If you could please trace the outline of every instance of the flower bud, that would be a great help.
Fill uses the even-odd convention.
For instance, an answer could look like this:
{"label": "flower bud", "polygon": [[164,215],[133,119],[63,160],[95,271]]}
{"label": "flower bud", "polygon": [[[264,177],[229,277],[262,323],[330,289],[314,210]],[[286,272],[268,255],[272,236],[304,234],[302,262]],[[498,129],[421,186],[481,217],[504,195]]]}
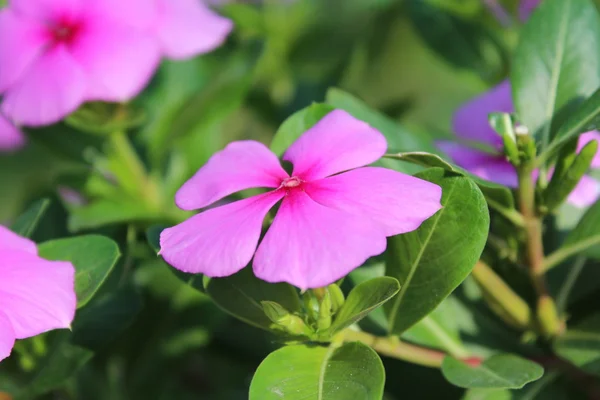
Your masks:
{"label": "flower bud", "polygon": [[286,332],[293,335],[304,335],[309,336],[313,333],[300,317],[289,313],[284,307],[275,302],[269,301],[260,301],[266,316],[276,325],[276,329],[281,329]]}

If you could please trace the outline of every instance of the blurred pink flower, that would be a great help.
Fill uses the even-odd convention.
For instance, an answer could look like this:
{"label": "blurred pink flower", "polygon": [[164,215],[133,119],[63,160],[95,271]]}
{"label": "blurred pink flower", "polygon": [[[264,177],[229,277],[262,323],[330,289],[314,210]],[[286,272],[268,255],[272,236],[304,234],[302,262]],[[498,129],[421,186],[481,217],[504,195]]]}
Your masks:
{"label": "blurred pink flower", "polygon": [[[507,160],[503,153],[503,145],[501,137],[492,129],[488,121],[488,115],[493,112],[513,113],[514,109],[511,97],[511,88],[508,81],[504,81],[499,85],[467,102],[456,111],[453,121],[453,129],[459,139],[466,141],[476,142],[487,146],[497,153],[488,153],[468,146],[468,143],[459,143],[442,141],[437,144],[456,164],[464,168],[478,177],[513,188],[517,188],[517,177],[515,169]],[[585,207],[595,202],[600,194],[600,183],[586,175],[580,182],[568,198],[568,202],[578,207]],[[592,131],[580,135],[578,146],[578,151],[591,140],[600,140],[600,132]],[[594,157],[591,168],[600,168],[600,152]]]}
{"label": "blurred pink flower", "polygon": [[10,119],[20,124],[35,126],[54,123],[73,111],[82,103],[89,100],[124,101],[136,96],[147,83],[157,67],[162,54],[174,58],[183,58],[209,51],[221,44],[231,29],[231,22],[215,14],[196,0],[94,0],[11,0],[9,7],[0,11],[0,94],[3,94],[2,111]]}
{"label": "blurred pink flower", "polygon": [[35,243],[14,233],[0,225],[0,361],[9,356],[16,339],[22,339],[34,336],[54,329],[69,328],[74,317],[76,306],[76,297],[74,287],[74,279],[75,271],[73,266],[70,262],[48,261],[38,257]]}
{"label": "blurred pink flower", "polygon": [[0,114],[0,152],[4,152],[13,151],[17,150],[23,147],[25,143],[25,137],[21,131],[10,122],[6,118]]}
{"label": "blurred pink flower", "polygon": [[[180,209],[191,210],[203,208],[228,195],[249,188],[272,188],[272,191],[205,211],[174,227],[164,230],[161,235],[161,254],[168,263],[185,272],[206,274],[211,277],[221,277],[233,274],[248,264],[254,256],[253,267],[256,276],[268,282],[287,282],[303,289],[325,286],[344,276],[373,256],[382,253],[386,247],[386,237],[414,230],[440,209],[441,188],[429,182],[387,169],[364,166],[377,160],[386,152],[386,140],[379,132],[341,110],[335,110],[327,115],[292,144],[282,158],[294,165],[292,177],[282,168],[276,155],[260,143],[253,141],[234,142],[216,154],[177,192],[175,200]],[[257,250],[263,220],[271,208],[283,200],[272,224]]]}

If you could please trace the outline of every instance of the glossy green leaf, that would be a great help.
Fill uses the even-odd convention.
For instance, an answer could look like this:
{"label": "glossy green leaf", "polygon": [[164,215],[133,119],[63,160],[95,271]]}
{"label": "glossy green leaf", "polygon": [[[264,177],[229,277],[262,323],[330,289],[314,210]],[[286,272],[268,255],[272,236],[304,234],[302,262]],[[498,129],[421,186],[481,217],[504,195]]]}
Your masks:
{"label": "glossy green leaf", "polygon": [[600,89],[598,89],[576,109],[560,127],[555,137],[546,150],[545,154],[539,156],[545,158],[550,156],[562,146],[566,144],[570,140],[582,133],[597,129],[600,122]]}
{"label": "glossy green leaf", "polygon": [[112,270],[120,256],[120,252],[117,244],[110,239],[97,235],[86,235],[77,237],[47,241],[39,245],[39,255],[45,259],[54,260],[68,261],[72,262],[76,270],[75,281],[75,286],[78,302],[78,308],[86,305],[96,292]]}
{"label": "glossy green leaf", "polygon": [[554,343],[554,349],[559,356],[567,360],[588,373],[600,376],[600,315],[596,314],[573,326],[570,326],[565,334],[559,337]]}
{"label": "glossy green leaf", "polygon": [[442,364],[442,372],[445,378],[451,383],[457,386],[465,388],[478,388],[517,389],[521,388],[526,384],[542,377],[544,370],[541,366],[533,362],[511,354],[498,354],[487,359],[478,366],[470,366],[463,362],[449,356],[445,358]]}
{"label": "glossy green leaf", "polygon": [[343,305],[337,313],[329,332],[333,334],[357,322],[390,299],[400,290],[400,286],[398,282],[395,278],[387,277],[382,277],[369,280],[358,285],[350,292]]}
{"label": "glossy green leaf", "polygon": [[161,217],[155,210],[150,210],[138,201],[124,198],[118,201],[110,199],[104,199],[98,200],[84,206],[75,207],[71,210],[68,222],[70,231],[77,232],[86,229],[94,229],[108,225],[131,222],[148,221]]}
{"label": "glossy green leaf", "polygon": [[326,104],[315,103],[293,114],[282,123],[272,140],[270,148],[276,155],[281,156],[290,145],[294,142],[306,131],[315,125],[321,119],[326,115],[331,112],[334,108]]}
{"label": "glossy green leaf", "polygon": [[20,216],[16,220],[11,227],[12,231],[22,236],[29,237],[33,234],[40,220],[50,204],[50,199],[43,199],[36,202]]}
{"label": "glossy green leaf", "polygon": [[401,288],[397,296],[386,304],[385,308],[388,316],[390,333],[400,334],[412,326],[431,312],[469,275],[484,248],[489,228],[489,215],[485,199],[473,181],[463,176],[438,168],[432,168],[416,176],[442,186],[442,209],[426,221],[415,231],[393,237],[389,241],[386,275],[393,276],[399,280]]}
{"label": "glossy green leaf", "polygon": [[516,111],[520,121],[535,135],[543,150],[550,141],[551,129],[573,110],[575,103],[589,97],[600,85],[600,19],[596,8],[591,0],[544,0],[523,29],[515,53],[511,73],[511,80]]}
{"label": "glossy green leaf", "polygon": [[292,313],[301,311],[301,303],[295,288],[285,283],[271,284],[256,278],[252,272],[251,268],[247,267],[235,274],[224,278],[212,278],[205,284],[206,292],[220,308],[237,318],[247,323],[267,330],[272,323],[264,312],[260,301],[271,301],[279,304]]}
{"label": "glossy green leaf", "polygon": [[475,182],[485,196],[491,207],[498,206],[507,209],[512,209],[515,207],[513,197],[511,191],[506,187],[480,178],[470,173],[464,169],[446,161],[438,155],[422,152],[403,152],[405,153],[389,154],[385,156],[387,158],[409,162],[426,167],[436,167],[455,172],[468,177]]}
{"label": "glossy green leaf", "polygon": [[514,400],[510,390],[506,389],[471,389],[466,392],[464,397],[460,400]]}
{"label": "glossy green leaf", "polygon": [[277,400],[281,399],[292,400],[382,400],[385,379],[385,373],[382,362],[376,352],[369,347],[359,342],[343,344],[340,348],[315,346],[289,346],[278,350],[268,356],[260,365],[251,383],[249,400]]}

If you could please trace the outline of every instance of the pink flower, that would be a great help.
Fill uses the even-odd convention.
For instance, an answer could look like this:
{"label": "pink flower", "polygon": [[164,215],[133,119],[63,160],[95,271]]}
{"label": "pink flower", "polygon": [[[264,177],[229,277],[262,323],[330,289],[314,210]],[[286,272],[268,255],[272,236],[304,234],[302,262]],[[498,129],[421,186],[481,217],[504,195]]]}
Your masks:
{"label": "pink flower", "polygon": [[[161,253],[165,260],[176,268],[189,273],[202,273],[212,277],[221,277],[233,274],[247,265],[254,256],[253,267],[256,276],[268,282],[287,282],[303,289],[325,286],[346,275],[370,257],[382,253],[386,247],[386,237],[415,230],[424,221],[440,209],[441,188],[435,184],[390,170],[364,166],[377,160],[386,152],[387,143],[379,132],[341,110],[334,110],[302,135],[286,152],[283,158],[294,166],[291,176],[282,168],[276,156],[263,145],[254,141],[233,142],[212,157],[176,194],[176,203],[181,209],[192,210],[206,207],[225,196],[248,188],[272,188],[269,192],[205,211],[174,227],[164,230],[161,235]],[[272,224],[257,249],[263,221],[268,212],[279,200],[283,200]]]}
{"label": "pink flower", "polygon": [[[439,142],[438,145],[455,163],[481,178],[513,188],[517,187],[517,177],[515,169],[507,160],[503,153],[503,146],[501,137],[492,129],[488,121],[488,115],[493,112],[501,112],[510,113],[514,112],[511,96],[511,87],[507,80],[497,86],[461,106],[455,113],[453,121],[453,129],[460,140],[481,143],[496,151],[496,154],[487,153],[459,143],[449,142]],[[578,207],[586,207],[595,202],[600,194],[600,184],[592,178],[585,175],[568,198],[568,202]],[[593,131],[581,134],[578,144],[578,151],[591,140],[600,140],[600,132]],[[593,160],[591,168],[600,168],[600,151]]]}
{"label": "pink flower", "polygon": [[12,232],[0,225],[0,361],[9,356],[16,339],[22,339],[34,336],[53,329],[68,328],[73,320],[76,307],[76,297],[74,289],[74,278],[75,270],[71,263],[58,261],[47,261],[37,256],[37,249],[35,243]]}
{"label": "pink flower", "polygon": [[3,116],[0,113],[0,152],[4,152],[13,151],[17,150],[23,147],[25,143],[25,137],[22,132],[18,129]]}
{"label": "pink flower", "polygon": [[73,111],[82,103],[89,100],[124,101],[134,97],[145,86],[157,67],[162,53],[173,58],[183,58],[211,50],[222,42],[231,29],[231,22],[214,14],[196,0],[94,0],[13,0],[8,8],[0,11],[0,92],[4,97],[1,110],[10,119],[20,124],[35,126],[56,122]]}

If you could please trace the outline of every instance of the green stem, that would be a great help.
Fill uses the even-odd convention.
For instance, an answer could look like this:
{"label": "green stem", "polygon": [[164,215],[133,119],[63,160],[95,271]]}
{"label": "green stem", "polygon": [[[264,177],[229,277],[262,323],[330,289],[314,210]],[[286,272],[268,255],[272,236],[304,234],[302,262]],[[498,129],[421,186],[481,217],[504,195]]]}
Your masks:
{"label": "green stem", "polygon": [[485,295],[486,300],[488,300],[493,311],[510,324],[524,330],[531,328],[531,310],[527,303],[510,288],[487,264],[480,260],[473,269],[472,276],[478,284]]}
{"label": "green stem", "polygon": [[470,352],[462,345],[462,343],[451,336],[432,318],[429,316],[424,317],[420,323],[436,338],[447,352],[454,357],[460,359],[465,359],[471,356]]}
{"label": "green stem", "polygon": [[571,267],[566,278],[557,295],[556,300],[557,308],[559,312],[563,313],[566,311],[568,298],[574,286],[584,267],[586,262],[586,258],[580,255],[575,261]]}
{"label": "green stem", "polygon": [[436,368],[440,368],[443,360],[446,356],[443,352],[403,342],[396,337],[378,337],[365,332],[346,329],[343,334],[345,342],[359,341],[369,346],[379,353],[386,356],[406,361],[424,366]]}
{"label": "green stem", "polygon": [[487,198],[486,200],[488,204],[488,206],[500,214],[515,225],[519,227],[525,227],[525,222],[522,215],[517,211],[513,209],[508,209],[496,202],[491,199]]}
{"label": "green stem", "polygon": [[537,304],[536,311],[537,321],[543,334],[550,337],[558,334],[561,330],[562,325],[558,318],[556,306],[547,289],[544,273],[544,252],[542,238],[542,223],[535,209],[535,186],[532,177],[532,167],[531,163],[526,163],[517,169],[519,183],[518,194],[520,211],[524,218],[525,223],[526,243],[526,247],[529,269],[529,273],[532,284],[537,295]]}
{"label": "green stem", "polygon": [[576,244],[561,248],[557,250],[551,254],[545,259],[544,266],[544,271],[547,271],[560,264],[567,259],[595,245],[600,244],[600,234],[581,241]]}

